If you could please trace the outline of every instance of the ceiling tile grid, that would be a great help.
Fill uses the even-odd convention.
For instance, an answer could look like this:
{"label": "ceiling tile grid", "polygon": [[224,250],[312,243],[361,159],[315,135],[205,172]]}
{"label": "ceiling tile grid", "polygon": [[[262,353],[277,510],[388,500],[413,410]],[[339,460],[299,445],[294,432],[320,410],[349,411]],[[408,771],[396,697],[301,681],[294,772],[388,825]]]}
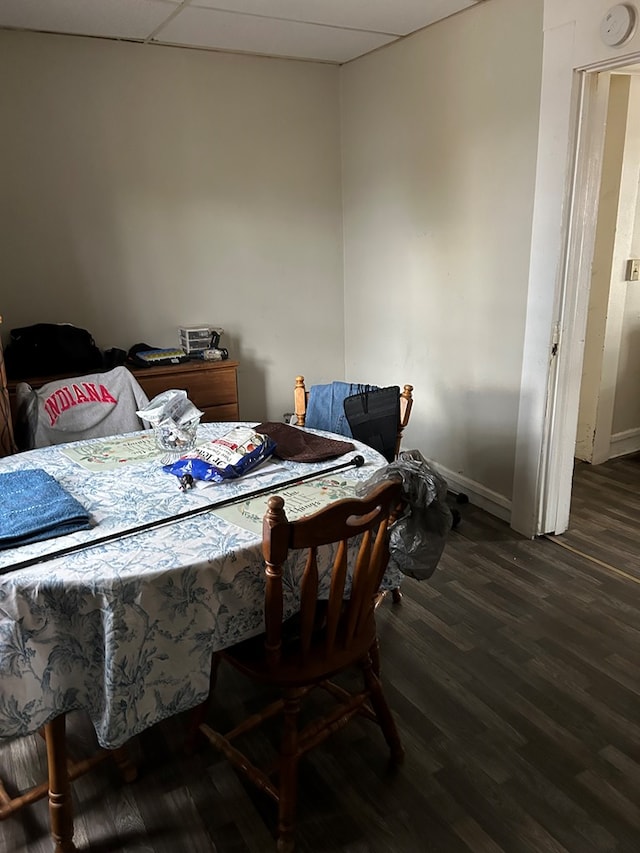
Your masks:
{"label": "ceiling tile grid", "polygon": [[0,26],[29,30],[136,40],[144,40],[180,8],[180,0],[0,0]]}
{"label": "ceiling tile grid", "polygon": [[0,28],[14,29],[119,39],[337,63],[342,63],[358,57],[485,0],[0,0]]}
{"label": "ceiling tile grid", "polygon": [[320,60],[340,63],[395,40],[397,36],[359,30],[345,29],[296,21],[233,13],[195,7],[185,9],[162,28],[153,40],[166,43],[284,57]]}

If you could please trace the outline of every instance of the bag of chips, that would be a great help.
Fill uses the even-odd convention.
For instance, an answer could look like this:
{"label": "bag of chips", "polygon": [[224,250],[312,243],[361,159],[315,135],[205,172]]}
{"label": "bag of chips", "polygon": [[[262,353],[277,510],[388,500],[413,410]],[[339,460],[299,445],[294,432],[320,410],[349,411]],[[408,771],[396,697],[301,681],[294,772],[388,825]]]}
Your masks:
{"label": "bag of chips", "polygon": [[219,482],[240,477],[252,470],[271,456],[276,446],[274,441],[269,436],[258,433],[253,428],[238,426],[219,438],[200,444],[191,452],[171,464],[163,466],[163,470],[180,478],[188,474],[196,480]]}

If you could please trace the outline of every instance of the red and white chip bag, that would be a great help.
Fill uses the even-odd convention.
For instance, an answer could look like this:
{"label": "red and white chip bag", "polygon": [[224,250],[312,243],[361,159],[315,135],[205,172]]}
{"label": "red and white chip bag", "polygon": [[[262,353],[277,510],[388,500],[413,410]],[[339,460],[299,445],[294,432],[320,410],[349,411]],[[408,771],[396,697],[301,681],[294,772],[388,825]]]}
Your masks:
{"label": "red and white chip bag", "polygon": [[220,482],[242,476],[255,468],[271,456],[276,447],[275,443],[269,436],[261,434],[249,427],[238,426],[222,436],[199,445],[187,455],[169,465],[165,465],[162,469],[179,477],[189,474],[196,480]]}

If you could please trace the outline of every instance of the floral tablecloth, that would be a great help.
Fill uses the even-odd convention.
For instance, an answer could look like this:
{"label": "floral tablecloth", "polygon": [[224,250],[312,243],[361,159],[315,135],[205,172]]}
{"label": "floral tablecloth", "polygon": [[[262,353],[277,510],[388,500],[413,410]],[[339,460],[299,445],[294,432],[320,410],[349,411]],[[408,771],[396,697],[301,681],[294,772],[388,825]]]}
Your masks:
{"label": "floral tablecloth", "polygon": [[[307,464],[284,462],[266,467],[262,473],[220,485],[181,492],[176,477],[163,471],[160,458],[153,449],[106,463],[97,442],[49,447],[0,459],[0,473],[34,467],[47,471],[91,513],[94,528],[0,552],[0,740],[32,733],[61,713],[77,709],[87,710],[102,746],[113,749],[161,719],[195,706],[207,696],[211,653],[261,631],[264,588],[260,536],[250,523],[238,527],[227,510],[207,512],[23,568],[14,568],[16,564],[202,506],[268,486],[287,499],[278,483],[349,460],[353,453],[330,462]],[[361,468],[348,468],[332,476],[338,486],[368,479],[385,461],[376,451],[354,441],[367,463]],[[296,608],[296,565],[288,566],[287,603],[291,613]],[[234,424],[201,424],[198,440],[225,434]],[[390,567],[384,582],[387,587],[399,586],[401,575]],[[82,464],[74,457],[89,449]],[[142,445],[153,440],[147,432]]]}

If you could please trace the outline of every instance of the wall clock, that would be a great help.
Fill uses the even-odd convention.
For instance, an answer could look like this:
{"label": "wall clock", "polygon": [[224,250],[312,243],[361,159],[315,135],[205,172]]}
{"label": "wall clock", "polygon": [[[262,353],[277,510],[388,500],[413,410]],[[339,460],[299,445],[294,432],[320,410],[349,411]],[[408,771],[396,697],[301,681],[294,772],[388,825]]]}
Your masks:
{"label": "wall clock", "polygon": [[636,27],[637,15],[635,7],[627,4],[617,4],[610,8],[602,20],[600,26],[600,35],[603,43],[609,46],[618,46],[626,42],[632,35]]}

